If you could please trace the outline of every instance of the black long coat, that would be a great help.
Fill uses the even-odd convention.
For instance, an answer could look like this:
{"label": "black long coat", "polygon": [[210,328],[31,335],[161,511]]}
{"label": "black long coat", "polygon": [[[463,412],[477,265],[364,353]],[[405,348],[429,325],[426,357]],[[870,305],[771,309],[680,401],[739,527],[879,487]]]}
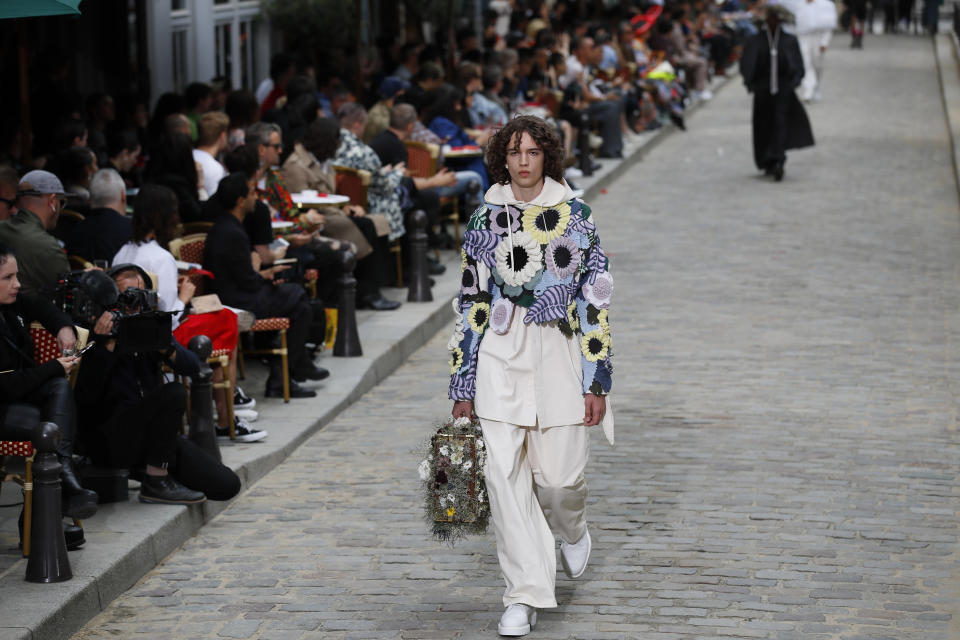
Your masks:
{"label": "black long coat", "polygon": [[740,69],[747,89],[754,94],[753,117],[753,141],[755,162],[758,168],[767,168],[772,162],[785,162],[785,151],[814,145],[813,133],[805,110],[795,93],[795,88],[800,85],[804,75],[804,67],[797,38],[781,30],[777,48],[777,65],[778,93],[770,94],[770,74],[771,56],[766,27],[746,42],[740,62]]}

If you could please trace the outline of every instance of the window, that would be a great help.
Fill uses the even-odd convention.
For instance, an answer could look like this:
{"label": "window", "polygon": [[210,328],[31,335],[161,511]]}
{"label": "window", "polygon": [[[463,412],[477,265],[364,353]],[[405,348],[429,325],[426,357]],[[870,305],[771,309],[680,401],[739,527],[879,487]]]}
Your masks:
{"label": "window", "polygon": [[174,90],[180,93],[184,89],[188,82],[188,73],[187,34],[186,30],[173,31],[172,33],[173,72]]}

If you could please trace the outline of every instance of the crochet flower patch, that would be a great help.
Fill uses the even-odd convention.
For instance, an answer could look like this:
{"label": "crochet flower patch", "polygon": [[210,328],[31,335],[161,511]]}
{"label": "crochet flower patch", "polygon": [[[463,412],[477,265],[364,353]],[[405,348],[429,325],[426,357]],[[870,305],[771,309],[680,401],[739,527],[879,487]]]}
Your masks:
{"label": "crochet flower patch", "polygon": [[576,273],[579,262],[579,248],[576,242],[571,238],[561,236],[550,241],[546,250],[546,261],[547,269],[559,279],[563,279]]}
{"label": "crochet flower patch", "polygon": [[562,236],[570,221],[571,209],[569,203],[563,203],[550,207],[543,207],[532,205],[525,208],[521,217],[523,231],[529,234],[540,244],[546,244],[555,238]]}
{"label": "crochet flower patch", "polygon": [[518,232],[512,235],[512,252],[510,240],[501,241],[495,251],[496,268],[499,275],[507,285],[515,287],[522,287],[531,281],[540,270],[543,256],[539,242],[531,235],[525,232]]}

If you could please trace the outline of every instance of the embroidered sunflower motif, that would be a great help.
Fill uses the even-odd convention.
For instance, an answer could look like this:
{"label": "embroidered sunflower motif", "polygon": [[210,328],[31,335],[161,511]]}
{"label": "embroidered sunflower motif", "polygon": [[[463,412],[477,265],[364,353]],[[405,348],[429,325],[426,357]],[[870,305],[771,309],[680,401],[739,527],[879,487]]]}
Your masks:
{"label": "embroidered sunflower motif", "polygon": [[522,231],[513,234],[513,241],[512,252],[509,240],[501,241],[496,248],[495,253],[496,268],[500,276],[507,285],[515,287],[521,287],[533,279],[541,267],[543,256],[540,245],[534,237],[527,233]]}
{"label": "embroidered sunflower motif", "polygon": [[555,238],[562,236],[570,221],[571,212],[569,204],[563,203],[550,207],[528,206],[522,213],[522,225],[523,231],[531,235],[539,244],[546,244]]}
{"label": "embroidered sunflower motif", "polygon": [[559,279],[564,279],[574,274],[579,264],[579,248],[574,240],[564,236],[552,239],[549,243],[546,250],[546,263],[547,269]]}
{"label": "embroidered sunflower motif", "polygon": [[468,320],[471,329],[477,333],[483,333],[489,321],[490,307],[488,303],[482,302],[478,302],[473,304],[469,313]]}
{"label": "embroidered sunflower motif", "polygon": [[584,356],[589,362],[596,362],[603,360],[607,357],[610,344],[610,335],[599,329],[586,333],[581,339],[581,345]]}
{"label": "embroidered sunflower motif", "polygon": [[520,230],[520,221],[521,213],[519,209],[508,204],[506,207],[498,207],[489,209],[489,220],[490,230],[500,235],[508,235],[511,231],[516,232]]}
{"label": "embroidered sunflower motif", "polygon": [[450,373],[453,374],[457,372],[462,367],[464,355],[462,350],[458,347],[452,350],[450,361]]}
{"label": "embroidered sunflower motif", "polygon": [[580,329],[579,316],[578,316],[576,303],[575,301],[571,301],[567,308],[567,321],[572,330],[576,331]]}

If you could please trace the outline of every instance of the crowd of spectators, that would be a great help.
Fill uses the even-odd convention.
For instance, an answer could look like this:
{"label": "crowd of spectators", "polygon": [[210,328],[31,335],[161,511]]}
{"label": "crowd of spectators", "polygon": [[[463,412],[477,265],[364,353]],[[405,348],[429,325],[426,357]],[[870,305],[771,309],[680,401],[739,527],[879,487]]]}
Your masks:
{"label": "crowd of spectators", "polygon": [[[517,113],[539,115],[555,126],[564,141],[566,178],[573,184],[581,175],[575,164],[622,156],[624,137],[655,129],[670,121],[684,128],[683,109],[695,100],[710,100],[709,77],[725,73],[751,29],[749,0],[682,0],[668,4],[640,4],[589,20],[573,16],[574,3],[492,0],[479,37],[468,25],[446,44],[383,42],[378,61],[351,91],[350,76],[282,52],[272,57],[269,77],[254,90],[234,89],[222,78],[158,96],[151,114],[146,101],[96,93],[71,104],[69,91],[51,91],[60,102],[40,101],[42,116],[34,120],[37,154],[28,167],[15,144],[4,150],[0,178],[0,329],[17,350],[2,354],[5,369],[33,372],[20,387],[0,384],[0,405],[33,404],[70,434],[65,459],[80,452],[98,465],[130,467],[142,478],[142,501],[183,503],[228,498],[240,489],[235,475],[179,435],[186,399],[183,388],[161,376],[162,366],[189,376],[200,364],[183,345],[202,332],[231,355],[226,374],[236,380],[236,355],[245,316],[287,318],[289,394],[295,399],[317,395],[309,383],[331,375],[313,362],[322,342],[313,335],[324,305],[336,306],[347,251],[356,257],[357,307],[387,312],[400,306],[380,290],[397,279],[395,253],[408,257],[408,220],[416,209],[427,213],[429,245],[439,251],[455,246],[444,207],[468,213],[491,184],[483,150],[494,131]],[[119,353],[109,312],[89,327],[96,344],[78,371],[76,413],[63,418],[64,385],[50,382],[78,364],[70,355],[38,367],[14,324],[39,319],[69,347],[69,322],[52,306],[61,275],[87,262],[106,272],[120,290],[156,290],[159,309],[172,315],[171,345],[157,353]],[[367,200],[340,207],[298,207],[292,195],[305,191],[336,193],[336,166],[370,172]],[[217,395],[217,436],[228,438],[231,414],[237,439],[252,442],[267,436],[253,426],[255,401],[238,386],[233,398]],[[205,230],[204,277],[174,259],[170,244],[188,223]],[[407,142],[437,145],[437,169],[432,175],[410,171]],[[83,504],[65,506],[64,514],[90,514],[89,495],[81,493],[68,464],[65,496]],[[270,359],[265,397],[284,395],[281,358]],[[202,313],[193,306],[199,290],[218,295],[222,309]],[[313,271],[319,305],[311,301],[303,279]],[[427,263],[433,275],[445,269],[433,254]]]}

